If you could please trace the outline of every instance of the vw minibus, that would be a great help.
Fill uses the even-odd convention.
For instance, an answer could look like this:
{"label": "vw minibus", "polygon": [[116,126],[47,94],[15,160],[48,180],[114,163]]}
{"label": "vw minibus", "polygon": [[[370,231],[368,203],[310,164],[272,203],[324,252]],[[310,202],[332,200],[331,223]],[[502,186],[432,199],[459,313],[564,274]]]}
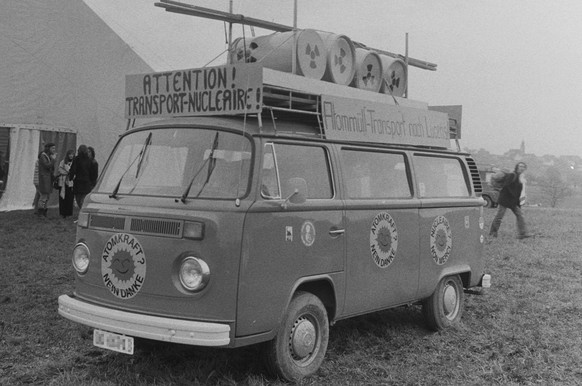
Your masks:
{"label": "vw minibus", "polygon": [[428,328],[437,331],[458,322],[463,312],[464,290],[484,284],[482,251],[484,239],[483,201],[478,195],[481,188],[477,167],[470,155],[452,148],[447,114],[431,110],[423,103],[326,84],[248,64],[128,76],[126,111],[129,118],[161,118],[127,130],[121,135],[106,164],[98,182],[79,215],[72,261],[77,276],[74,293],[59,296],[59,313],[66,318],[94,329],[94,345],[132,355],[136,337],[196,346],[233,347],[262,343],[268,367],[282,379],[297,380],[318,371],[328,347],[329,327],[339,320],[407,304],[421,304]]}

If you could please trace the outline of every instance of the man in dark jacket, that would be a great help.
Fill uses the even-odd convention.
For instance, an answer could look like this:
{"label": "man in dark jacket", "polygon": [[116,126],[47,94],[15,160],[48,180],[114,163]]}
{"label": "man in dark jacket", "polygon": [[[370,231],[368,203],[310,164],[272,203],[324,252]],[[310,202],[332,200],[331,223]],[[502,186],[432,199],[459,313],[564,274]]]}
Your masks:
{"label": "man in dark jacket", "polygon": [[47,206],[53,187],[52,183],[54,178],[56,151],[56,147],[54,143],[45,144],[43,152],[40,153],[38,159],[38,164],[39,184],[38,189],[40,194],[38,202],[37,214],[46,217],[48,208]]}
{"label": "man in dark jacket", "polygon": [[521,174],[528,168],[524,162],[520,162],[515,165],[514,171],[511,173],[507,173],[503,181],[503,187],[499,193],[498,204],[498,211],[491,225],[489,235],[492,237],[497,237],[498,231],[507,208],[511,209],[515,215],[516,219],[518,234],[517,238],[520,239],[531,237],[531,235],[527,233],[526,226],[522,211],[521,209],[520,198],[523,188],[523,184],[520,179]]}

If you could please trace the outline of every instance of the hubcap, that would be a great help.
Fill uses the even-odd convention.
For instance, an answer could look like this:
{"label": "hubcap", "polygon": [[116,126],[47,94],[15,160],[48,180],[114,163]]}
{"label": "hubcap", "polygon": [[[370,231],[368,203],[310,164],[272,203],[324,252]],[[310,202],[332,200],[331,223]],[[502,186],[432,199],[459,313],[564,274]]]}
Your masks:
{"label": "hubcap", "polygon": [[444,290],[443,303],[445,314],[448,317],[452,317],[456,309],[457,301],[457,293],[454,287],[450,285],[447,285]]}
{"label": "hubcap", "polygon": [[316,328],[312,322],[305,318],[299,318],[296,322],[291,335],[291,348],[293,357],[297,359],[303,359],[310,355],[314,350],[316,343]]}

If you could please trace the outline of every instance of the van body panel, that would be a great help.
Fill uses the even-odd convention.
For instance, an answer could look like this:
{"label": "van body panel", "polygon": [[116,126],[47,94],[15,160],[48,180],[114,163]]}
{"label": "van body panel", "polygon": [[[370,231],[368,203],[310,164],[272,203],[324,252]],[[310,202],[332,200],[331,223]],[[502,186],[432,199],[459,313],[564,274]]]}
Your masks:
{"label": "van body panel", "polygon": [[464,272],[472,272],[471,279],[471,285],[477,285],[483,268],[480,237],[482,233],[480,226],[480,206],[473,205],[469,206],[447,205],[452,199],[443,199],[439,205],[433,198],[428,206],[420,209],[420,257],[421,261],[419,281],[420,285],[418,297],[423,298],[430,296],[440,279],[444,276],[443,272],[453,270],[457,267],[463,267]]}
{"label": "van body panel", "polygon": [[[420,202],[414,199],[404,199],[402,200],[376,200],[372,203],[367,200],[352,200],[346,201],[345,213],[346,219],[347,265],[346,272],[345,315],[360,314],[366,311],[384,308],[415,299],[418,287],[419,261],[418,226],[418,213]],[[379,263],[378,256],[390,259]],[[383,244],[381,238],[393,238]],[[393,219],[393,224],[385,219]]]}
{"label": "van body panel", "polygon": [[[87,200],[86,211],[91,218],[98,216],[112,216],[145,219],[149,218],[199,222],[204,224],[204,236],[202,240],[194,240],[133,233],[127,229],[114,229],[78,228],[77,240],[85,243],[91,251],[90,270],[84,275],[77,275],[75,296],[96,304],[105,305],[115,308],[155,315],[205,321],[233,321],[235,317],[237,284],[244,217],[249,204],[243,200],[239,208],[231,200],[193,200],[185,204],[164,198],[123,197],[114,211],[110,205],[100,204],[104,195],[94,194]],[[104,283],[101,258],[109,239],[118,233],[131,234],[142,246],[146,261],[146,273],[143,285],[134,297],[128,298],[117,297]],[[209,284],[199,293],[188,292],[181,287],[177,275],[180,261],[186,254],[201,258],[208,264],[211,274]]]}
{"label": "van body panel", "polygon": [[[328,200],[311,200],[301,205],[290,204],[286,209],[282,208],[283,200],[265,201],[257,201],[250,209],[246,217],[243,250],[243,256],[240,267],[238,304],[245,306],[239,308],[237,313],[236,336],[250,335],[277,328],[295,283],[303,277],[343,271],[344,267],[344,245],[345,241],[343,236],[330,234],[330,230],[342,229],[343,221],[341,201],[334,199]],[[308,236],[306,227],[312,227]],[[307,241],[305,236],[315,238]]]}

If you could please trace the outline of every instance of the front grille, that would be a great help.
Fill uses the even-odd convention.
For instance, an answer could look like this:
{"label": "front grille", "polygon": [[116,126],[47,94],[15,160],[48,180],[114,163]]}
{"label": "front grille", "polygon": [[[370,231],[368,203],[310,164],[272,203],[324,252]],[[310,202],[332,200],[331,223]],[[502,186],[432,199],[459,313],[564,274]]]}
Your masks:
{"label": "front grille", "polygon": [[122,231],[137,234],[142,234],[180,238],[182,237],[183,221],[177,220],[170,220],[140,217],[91,214],[89,220],[89,228],[117,231]]}
{"label": "front grille", "polygon": [[473,183],[475,193],[477,194],[482,193],[483,189],[483,188],[479,173],[477,166],[474,160],[470,157],[466,157],[466,160],[469,167],[469,169]]}
{"label": "front grille", "polygon": [[158,235],[163,235],[177,237],[181,237],[182,223],[181,221],[162,220],[142,218],[131,218],[130,225],[130,232],[135,233]]}

